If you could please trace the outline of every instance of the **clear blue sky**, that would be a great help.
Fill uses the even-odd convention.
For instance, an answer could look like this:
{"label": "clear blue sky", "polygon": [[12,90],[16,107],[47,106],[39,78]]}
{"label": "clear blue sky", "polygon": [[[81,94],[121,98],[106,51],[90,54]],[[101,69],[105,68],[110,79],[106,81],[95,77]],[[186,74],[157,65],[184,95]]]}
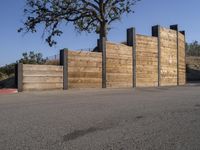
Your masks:
{"label": "clear blue sky", "polygon": [[[0,11],[0,19],[1,17],[0,26],[0,66],[13,62],[20,58],[22,53],[26,51],[34,51],[43,53],[44,56],[51,56],[58,53],[60,49],[64,48],[75,49],[88,48],[96,46],[96,39],[99,37],[95,34],[77,33],[71,25],[66,27],[64,33],[58,40],[57,46],[50,48],[44,41],[41,37],[42,33],[32,34],[31,33],[24,36],[21,34],[17,33],[17,29],[22,26],[21,22],[23,18],[23,11],[25,0],[1,0]],[[135,8],[135,13],[130,15],[125,15],[121,21],[117,22],[112,25],[113,29],[109,33],[109,41],[119,42],[121,41],[125,41],[126,37],[126,29],[133,26],[136,27],[138,33],[147,35],[151,35],[151,26],[158,24],[167,27],[172,24],[179,24],[181,30],[185,30],[186,32],[188,42],[191,42],[195,40],[200,41],[200,0],[143,0],[139,2]]]}

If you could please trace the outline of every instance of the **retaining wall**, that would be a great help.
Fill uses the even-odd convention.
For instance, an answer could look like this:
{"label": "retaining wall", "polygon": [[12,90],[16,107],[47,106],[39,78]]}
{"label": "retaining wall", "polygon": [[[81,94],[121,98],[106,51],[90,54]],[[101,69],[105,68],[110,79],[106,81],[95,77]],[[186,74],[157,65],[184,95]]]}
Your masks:
{"label": "retaining wall", "polygon": [[36,65],[21,65],[18,69],[19,74],[18,77],[18,86],[19,90],[41,90],[60,89],[83,88],[119,88],[142,87],[172,86],[183,85],[186,83],[185,44],[185,32],[179,32],[176,24],[167,28],[156,26],[152,27],[152,36],[148,36],[136,34],[135,28],[131,28],[127,30],[127,43],[122,44],[120,43],[105,42],[105,38],[98,42],[98,47],[101,52],[91,52],[62,50],[60,54],[60,66]]}

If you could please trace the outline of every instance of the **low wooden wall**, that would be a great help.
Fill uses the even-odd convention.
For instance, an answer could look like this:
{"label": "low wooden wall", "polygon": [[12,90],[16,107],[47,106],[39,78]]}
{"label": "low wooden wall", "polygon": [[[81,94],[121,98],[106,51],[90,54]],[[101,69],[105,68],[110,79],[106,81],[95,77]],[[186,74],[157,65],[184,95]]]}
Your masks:
{"label": "low wooden wall", "polygon": [[25,65],[25,63],[22,67],[22,89],[23,91],[36,90],[48,90],[63,89],[63,67],[61,66],[40,65]]}
{"label": "low wooden wall", "polygon": [[153,87],[158,86],[158,40],[156,37],[152,37],[140,35],[136,35],[136,87]]}
{"label": "low wooden wall", "polygon": [[102,86],[102,53],[92,52],[84,52],[68,51],[68,84],[69,88],[101,88]]}
{"label": "low wooden wall", "polygon": [[123,44],[119,44],[108,42],[106,44],[106,77],[107,81],[106,83],[108,88],[115,88],[132,87],[133,78],[132,75],[132,47]]}

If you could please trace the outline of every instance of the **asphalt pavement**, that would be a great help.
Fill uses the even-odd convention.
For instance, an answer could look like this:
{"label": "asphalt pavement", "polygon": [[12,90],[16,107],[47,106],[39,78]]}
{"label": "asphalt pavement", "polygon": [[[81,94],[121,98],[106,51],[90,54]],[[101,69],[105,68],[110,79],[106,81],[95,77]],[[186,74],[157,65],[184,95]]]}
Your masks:
{"label": "asphalt pavement", "polygon": [[200,150],[200,85],[192,86],[174,87],[152,88],[122,89],[95,89],[79,90],[59,91],[37,92],[27,92],[10,95],[0,95],[0,150]]}

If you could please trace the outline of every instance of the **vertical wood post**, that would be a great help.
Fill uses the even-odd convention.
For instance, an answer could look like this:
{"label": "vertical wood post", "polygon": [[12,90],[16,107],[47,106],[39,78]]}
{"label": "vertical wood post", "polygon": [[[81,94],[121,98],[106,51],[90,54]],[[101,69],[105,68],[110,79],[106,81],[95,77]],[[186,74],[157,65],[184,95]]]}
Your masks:
{"label": "vertical wood post", "polygon": [[107,86],[106,71],[106,40],[107,39],[103,38],[99,40],[98,41],[98,47],[99,49],[102,53],[102,88],[106,88]]}
{"label": "vertical wood post", "polygon": [[177,84],[179,87],[179,34],[178,25],[171,25],[170,28],[171,30],[175,30],[177,35]]}
{"label": "vertical wood post", "polygon": [[15,81],[18,91],[18,92],[22,92],[23,90],[23,64],[22,63],[18,63],[16,66],[15,79],[17,81]]}
{"label": "vertical wood post", "polygon": [[132,74],[133,79],[133,83],[132,84],[134,89],[137,85],[136,80],[136,29],[134,28],[130,28],[128,29],[127,30],[127,44],[128,46],[132,46],[132,67],[133,71],[132,69],[133,75]]}
{"label": "vertical wood post", "polygon": [[60,50],[60,65],[64,66],[63,67],[63,90],[67,90],[69,88],[68,83],[68,49],[62,49],[64,50]]}
{"label": "vertical wood post", "polygon": [[160,36],[160,29],[161,29],[160,25],[155,25],[157,26],[153,26],[152,29],[152,36],[157,37],[158,41],[158,86],[162,85],[161,84],[160,81],[161,83],[161,62],[160,64],[161,58],[161,51],[160,53],[161,49]]}

